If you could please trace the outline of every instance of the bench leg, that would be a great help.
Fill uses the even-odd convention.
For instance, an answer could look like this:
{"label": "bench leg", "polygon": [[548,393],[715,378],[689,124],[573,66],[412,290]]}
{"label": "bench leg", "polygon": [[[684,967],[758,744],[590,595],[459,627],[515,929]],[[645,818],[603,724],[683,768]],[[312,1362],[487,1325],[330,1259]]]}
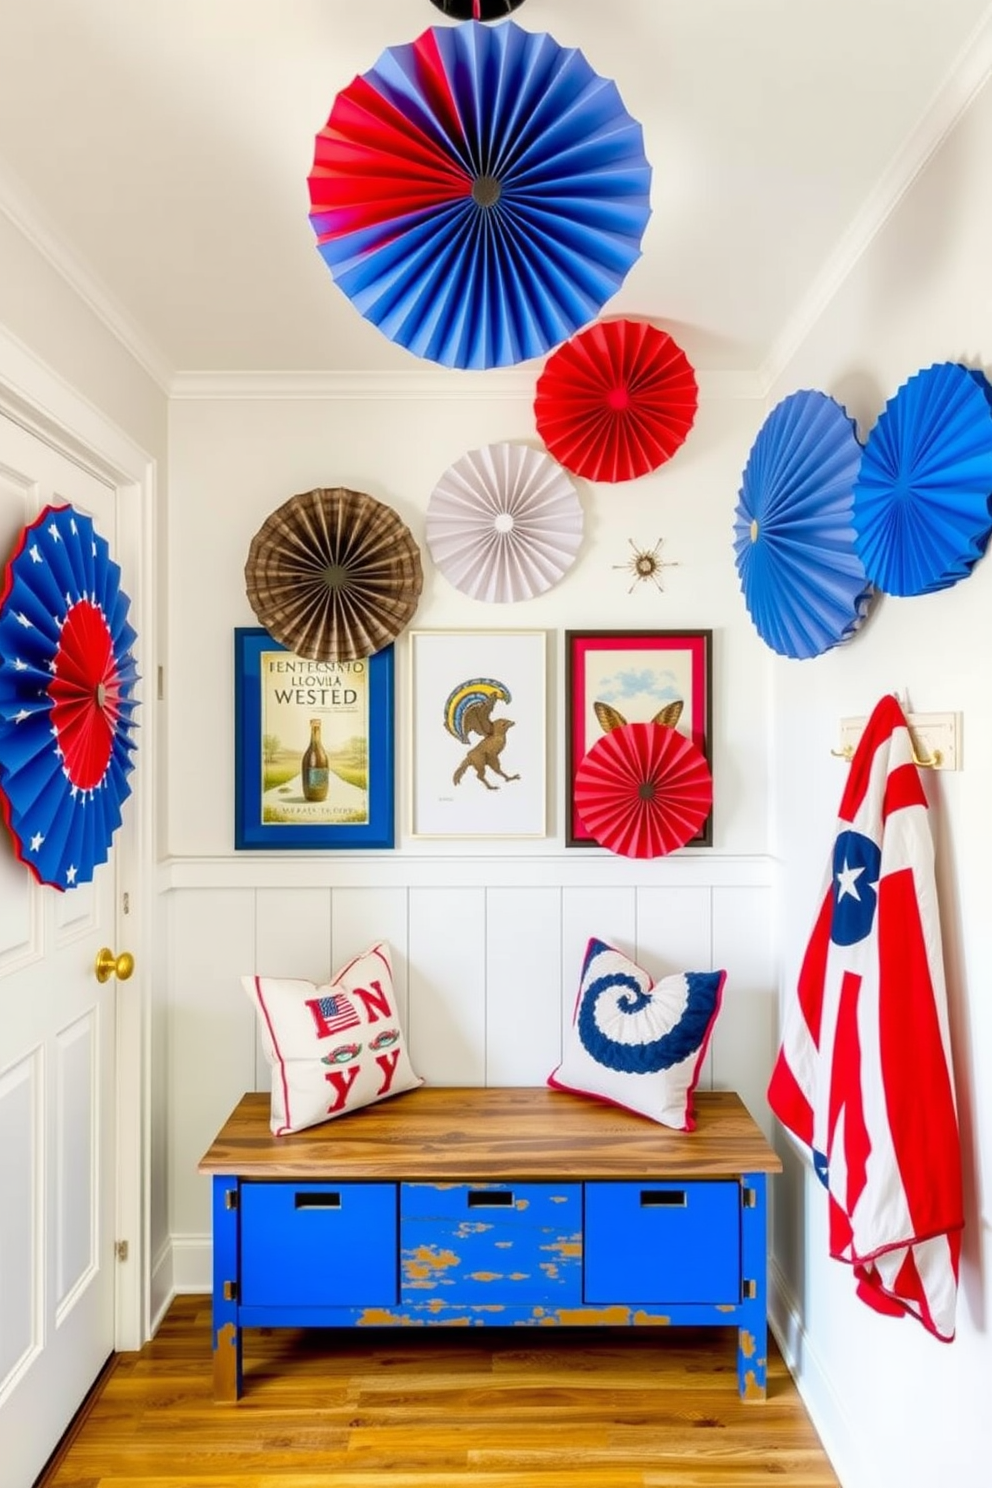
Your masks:
{"label": "bench leg", "polygon": [[739,1392],[742,1399],[749,1401],[764,1401],[766,1397],[767,1351],[767,1233],[766,1174],[742,1174],[742,1275],[744,1284],[738,1340],[737,1364]]}
{"label": "bench leg", "polygon": [[213,1323],[213,1393],[215,1401],[223,1403],[237,1402],[242,1390],[242,1331],[238,1321],[238,1252],[238,1180],[216,1175],[213,1182]]}

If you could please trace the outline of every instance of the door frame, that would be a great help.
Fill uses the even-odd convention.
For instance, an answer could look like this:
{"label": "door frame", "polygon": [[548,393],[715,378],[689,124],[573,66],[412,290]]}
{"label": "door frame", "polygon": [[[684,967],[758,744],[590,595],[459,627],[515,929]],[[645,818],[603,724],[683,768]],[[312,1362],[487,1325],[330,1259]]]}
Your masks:
{"label": "door frame", "polygon": [[131,777],[132,794],[113,845],[117,868],[116,949],[128,948],[135,956],[136,974],[127,984],[116,983],[115,1193],[116,1217],[115,1241],[127,1240],[127,1259],[115,1265],[114,1341],[116,1351],[137,1350],[149,1337],[150,1256],[150,1115],[149,981],[154,963],[151,865],[155,862],[154,783],[156,766],[157,655],[154,542],[156,462],[96,408],[0,326],[0,412],[116,491],[118,514],[117,558],[124,572],[138,575],[138,591],[128,615],[138,635],[137,654],[144,683],[140,713],[140,766]]}

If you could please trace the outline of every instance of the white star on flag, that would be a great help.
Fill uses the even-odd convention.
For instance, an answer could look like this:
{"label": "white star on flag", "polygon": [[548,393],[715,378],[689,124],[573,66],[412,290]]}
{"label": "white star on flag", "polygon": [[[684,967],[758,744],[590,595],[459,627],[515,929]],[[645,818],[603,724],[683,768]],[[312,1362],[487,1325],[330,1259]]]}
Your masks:
{"label": "white star on flag", "polygon": [[844,868],[836,876],[838,887],[837,896],[839,900],[849,895],[860,901],[860,895],[856,886],[856,880],[866,871],[864,866],[851,867],[845,858]]}
{"label": "white star on flag", "polygon": [[20,671],[28,670],[28,664],[19,658],[15,658],[14,662],[15,670]]}
{"label": "white star on flag", "polygon": [[32,623],[22,612],[16,612],[16,618],[19,624],[20,624],[25,628],[33,628]]}
{"label": "white star on flag", "polygon": [[19,723],[27,719],[30,715],[28,710],[22,708],[14,718],[15,723]]}
{"label": "white star on flag", "polygon": [[44,836],[40,833],[37,833],[31,838],[30,847],[31,852],[37,852],[40,848],[45,840]]}
{"label": "white star on flag", "polygon": [[67,884],[71,886],[75,884],[77,869],[75,865],[70,865],[66,871],[66,876]]}
{"label": "white star on flag", "polygon": [[73,535],[77,535],[78,529],[74,518],[70,518],[70,529]]}
{"label": "white star on flag", "polygon": [[49,533],[52,537],[53,541],[57,542],[61,540],[61,536],[59,530],[54,522],[47,529]]}
{"label": "white star on flag", "polygon": [[34,563],[38,564],[44,562],[43,557],[36,543],[29,550],[29,555]]}

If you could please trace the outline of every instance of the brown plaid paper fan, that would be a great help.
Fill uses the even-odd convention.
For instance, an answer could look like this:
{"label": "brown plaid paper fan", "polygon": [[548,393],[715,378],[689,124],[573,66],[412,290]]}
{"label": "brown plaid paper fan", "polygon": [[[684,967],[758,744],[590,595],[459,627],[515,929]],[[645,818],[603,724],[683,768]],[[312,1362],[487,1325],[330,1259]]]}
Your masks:
{"label": "brown plaid paper fan", "polygon": [[300,656],[319,661],[353,660],[371,655],[393,641],[414,615],[424,582],[419,549],[408,528],[391,508],[364,493],[340,487],[315,489],[292,497],[270,515],[252,539],[245,568],[246,594],[256,616],[272,637]]}

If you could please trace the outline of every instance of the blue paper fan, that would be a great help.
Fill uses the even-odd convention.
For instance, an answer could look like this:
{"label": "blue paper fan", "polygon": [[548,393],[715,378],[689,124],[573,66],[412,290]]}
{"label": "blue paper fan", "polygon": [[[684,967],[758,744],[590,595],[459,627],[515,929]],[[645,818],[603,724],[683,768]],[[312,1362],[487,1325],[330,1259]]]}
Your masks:
{"label": "blue paper fan", "polygon": [[788,396],[773,409],[757,435],[744,471],[734,529],[736,562],[748,611],[762,639],[779,654],[796,659],[810,658],[849,638],[862,623],[874,592],[855,549],[852,519],[853,488],[862,455],[852,420],[838,402],[822,392],[807,389]]}
{"label": "blue paper fan", "polygon": [[91,880],[97,865],[106,860],[113,835],[121,823],[121,804],[130,792],[127,776],[132,768],[136,667],[131,649],[137,636],[127,620],[129,601],[119,587],[120,569],[110,558],[108,543],[95,532],[90,518],[70,506],[48,507],[26,528],[8,564],[0,599],[0,805],[18,856],[41,882],[63,890]]}
{"label": "blue paper fan", "polygon": [[990,505],[992,486],[992,387],[982,373],[953,363],[939,363],[912,376],[887,403],[866,443],[854,492],[855,546],[873,583],[886,593],[903,596],[922,594],[947,587],[966,577],[985,551],[992,528]]}
{"label": "blue paper fan", "polygon": [[321,253],[339,287],[381,332],[420,357],[452,367],[479,369],[513,364],[542,355],[595,318],[640,255],[640,243],[649,215],[650,167],[644,155],[642,129],[626,112],[614,83],[596,75],[579,50],[562,47],[548,34],[529,33],[510,20],[495,27],[468,20],[458,26],[429,28],[415,42],[387,49],[372,68],[339,93],[317,141],[310,177],[311,219]]}

